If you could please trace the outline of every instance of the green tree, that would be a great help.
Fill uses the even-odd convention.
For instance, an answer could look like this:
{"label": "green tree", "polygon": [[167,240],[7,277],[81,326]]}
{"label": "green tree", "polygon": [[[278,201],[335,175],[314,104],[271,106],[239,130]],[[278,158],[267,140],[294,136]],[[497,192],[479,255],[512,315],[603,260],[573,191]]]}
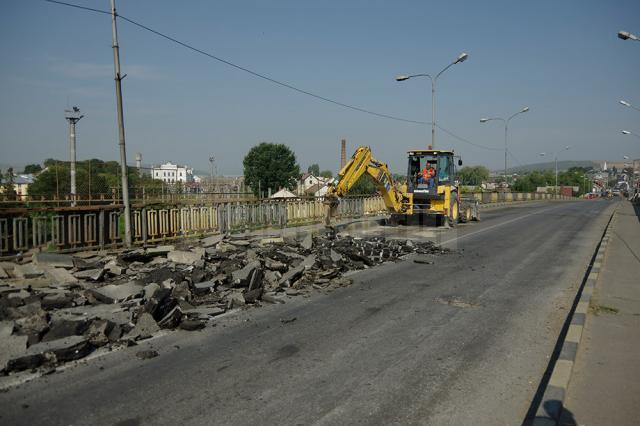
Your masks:
{"label": "green tree", "polygon": [[319,176],[326,178],[330,178],[329,179],[333,177],[333,175],[332,171],[328,170],[324,170],[319,173]]}
{"label": "green tree", "polygon": [[[13,168],[9,168],[4,176],[4,179],[2,179],[2,186],[4,195],[10,200],[15,200],[17,195],[15,190],[14,183],[14,177]],[[2,175],[0,172],[0,178]]]}
{"label": "green tree", "polygon": [[38,164],[29,164],[25,166],[23,173],[26,174],[36,174],[42,171],[42,167]]}
{"label": "green tree", "polygon": [[310,165],[307,170],[308,172],[309,173],[317,177],[318,176],[320,176],[320,169],[318,164],[317,163],[313,163],[315,164]]}
{"label": "green tree", "polygon": [[466,185],[479,185],[488,180],[490,172],[486,167],[482,166],[465,166],[459,170],[458,175],[459,175],[461,184]]}
{"label": "green tree", "polygon": [[266,192],[269,188],[273,192],[277,191],[281,188],[286,188],[293,189],[300,174],[300,168],[296,161],[295,155],[290,148],[283,144],[276,144],[264,142],[251,148],[243,160],[245,183],[253,190],[254,194],[258,195],[259,190]]}
{"label": "green tree", "polygon": [[367,175],[363,174],[355,183],[351,188],[349,192],[350,195],[372,195],[377,193],[376,187],[371,178]]}

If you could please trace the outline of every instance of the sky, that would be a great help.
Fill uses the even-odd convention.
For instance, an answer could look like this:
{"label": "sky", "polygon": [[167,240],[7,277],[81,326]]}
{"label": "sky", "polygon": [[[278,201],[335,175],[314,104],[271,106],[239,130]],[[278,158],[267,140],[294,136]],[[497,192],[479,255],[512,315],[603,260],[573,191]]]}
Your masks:
{"label": "sky", "polygon": [[[529,105],[530,111],[514,118],[509,125],[509,166],[541,162],[540,151],[549,153],[570,145],[559,159],[620,161],[624,155],[640,159],[640,138],[621,135],[622,128],[640,134],[640,112],[618,104],[622,98],[640,107],[640,43],[617,39],[619,29],[640,34],[640,4],[637,0],[493,1],[248,1],[205,1],[117,0],[118,13],[231,62],[327,98],[380,113],[418,121],[431,122],[430,81],[424,77],[396,83],[397,74],[437,73],[465,51],[469,60],[451,67],[437,80],[436,123],[460,137],[493,150],[470,145],[437,129],[436,148],[456,150],[466,165],[482,164],[496,170],[503,167],[504,130],[500,122],[479,123],[482,116],[506,117]],[[359,144],[371,146],[374,156],[402,174],[406,169],[406,150],[426,147],[431,141],[431,126],[390,120],[354,111],[292,91],[181,47],[120,19],[118,25],[122,73],[128,163],[133,164],[136,152],[142,153],[144,164],[181,163],[206,172],[213,154],[219,174],[241,175],[243,158],[251,147],[263,141],[287,144],[295,153],[302,170],[314,162],[335,172],[339,167],[341,138],[346,138],[349,156]],[[68,129],[63,110],[78,105],[85,116],[77,125],[77,159],[99,158],[112,161],[119,157],[110,16],[34,0],[4,0],[0,23],[0,163],[37,163],[49,158],[68,159]],[[109,10],[109,0],[68,0],[88,7]]]}

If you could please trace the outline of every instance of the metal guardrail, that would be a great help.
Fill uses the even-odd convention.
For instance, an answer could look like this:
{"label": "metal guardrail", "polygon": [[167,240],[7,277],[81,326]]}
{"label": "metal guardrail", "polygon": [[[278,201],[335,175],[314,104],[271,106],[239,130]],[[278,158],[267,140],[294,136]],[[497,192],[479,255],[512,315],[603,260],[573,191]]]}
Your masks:
{"label": "metal guardrail", "polygon": [[562,195],[557,195],[546,193],[507,192],[484,192],[480,193],[470,193],[462,194],[462,197],[468,199],[474,199],[480,203],[485,204],[518,201],[548,200],[557,199],[567,200],[575,198],[573,197]]}
{"label": "metal guardrail", "polygon": [[[284,227],[320,221],[324,216],[324,208],[321,197],[314,199],[266,200],[251,202],[232,202],[190,205],[179,204],[141,207],[132,209],[132,235],[134,244],[141,245],[185,237],[256,229],[268,227]],[[0,210],[0,256],[11,255],[37,248],[57,251],[117,247],[122,244],[123,223],[122,206],[115,205],[26,209],[22,208]],[[343,199],[337,213],[338,218],[354,217],[385,212],[386,208],[381,197],[359,197]]]}
{"label": "metal guardrail", "polygon": [[[188,205],[183,203],[141,206],[132,208],[132,235],[134,244],[141,245],[192,236],[250,230],[271,227],[286,227],[321,221],[325,213],[322,198],[300,199],[205,203]],[[117,247],[122,245],[123,223],[122,206],[110,204],[97,206],[55,207],[0,209],[0,256],[12,255],[35,248],[58,251]],[[337,218],[347,218],[387,212],[381,196],[344,198],[338,207]],[[471,193],[463,194],[464,199],[474,199],[482,204],[532,200],[569,199],[573,197],[535,193],[494,193]]]}

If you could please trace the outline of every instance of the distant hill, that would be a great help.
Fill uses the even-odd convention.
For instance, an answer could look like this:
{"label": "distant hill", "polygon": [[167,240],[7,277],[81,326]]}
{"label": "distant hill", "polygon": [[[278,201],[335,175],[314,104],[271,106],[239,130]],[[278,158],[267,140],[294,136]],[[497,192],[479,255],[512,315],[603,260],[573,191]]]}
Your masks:
{"label": "distant hill", "polygon": [[[508,169],[508,172],[513,173],[522,174],[536,170],[555,170],[555,161],[550,161],[552,162],[537,163],[514,167]],[[600,166],[599,162],[588,160],[584,160],[582,161],[558,161],[558,170],[561,171],[567,170],[572,167],[588,167],[599,168]]]}

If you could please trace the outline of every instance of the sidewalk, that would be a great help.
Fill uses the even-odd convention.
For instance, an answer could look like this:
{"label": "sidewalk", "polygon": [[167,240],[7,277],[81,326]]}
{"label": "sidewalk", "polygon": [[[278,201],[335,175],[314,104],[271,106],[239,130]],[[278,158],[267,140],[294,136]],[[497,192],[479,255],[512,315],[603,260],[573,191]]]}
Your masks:
{"label": "sidewalk", "polygon": [[575,363],[569,384],[560,425],[637,425],[640,418],[640,205],[633,206],[629,201],[621,201],[612,220],[610,237],[591,301]]}

